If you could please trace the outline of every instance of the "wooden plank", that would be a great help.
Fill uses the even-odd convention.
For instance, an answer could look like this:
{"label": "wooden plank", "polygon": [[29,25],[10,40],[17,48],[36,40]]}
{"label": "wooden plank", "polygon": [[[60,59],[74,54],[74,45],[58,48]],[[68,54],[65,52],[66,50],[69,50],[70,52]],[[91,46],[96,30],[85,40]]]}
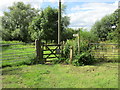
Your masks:
{"label": "wooden plank", "polygon": [[7,50],[13,50],[24,49],[34,48],[36,47],[24,47],[22,48],[10,48]]}
{"label": "wooden plank", "polygon": [[52,45],[45,45],[45,44],[42,46],[62,46],[60,44]]}
{"label": "wooden plank", "polygon": [[23,54],[14,55],[10,56],[2,56],[2,58],[11,57],[20,56],[31,55],[34,53],[27,53],[23,55]]}
{"label": "wooden plank", "polygon": [[108,56],[98,55],[94,56],[97,57],[119,57],[117,56]]}
{"label": "wooden plank", "polygon": [[32,52],[30,53],[34,52],[35,54],[35,51],[31,51],[27,52],[20,52],[8,53],[4,53],[6,54],[2,53],[2,55],[6,55],[15,54],[24,53],[28,53]]}
{"label": "wooden plank", "polygon": [[57,49],[51,49],[49,50],[42,50],[45,51],[51,51],[51,50],[55,51]]}
{"label": "wooden plank", "polygon": [[108,43],[110,44],[104,43],[90,43],[90,45],[120,45],[120,44],[116,44]]}
{"label": "wooden plank", "polygon": [[0,44],[0,46],[5,46],[16,45],[24,45],[31,44],[35,44],[33,42],[31,43],[22,43],[10,44]]}
{"label": "wooden plank", "polygon": [[42,54],[45,55],[51,55],[58,54],[62,54],[60,53],[55,53],[53,54]]}
{"label": "wooden plank", "polygon": [[46,57],[48,58],[44,58],[42,59],[53,58],[58,58],[56,57]]}
{"label": "wooden plank", "polygon": [[5,61],[11,61],[11,59],[18,59],[27,58],[29,57],[18,57],[16,58],[15,56],[15,58],[3,59],[0,60]]}

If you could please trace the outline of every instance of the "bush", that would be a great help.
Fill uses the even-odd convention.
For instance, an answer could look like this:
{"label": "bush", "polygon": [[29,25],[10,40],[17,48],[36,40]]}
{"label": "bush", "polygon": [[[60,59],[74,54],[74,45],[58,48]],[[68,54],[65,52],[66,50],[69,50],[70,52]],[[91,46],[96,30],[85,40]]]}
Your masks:
{"label": "bush", "polygon": [[94,63],[95,61],[95,60],[94,56],[90,55],[92,54],[88,52],[83,52],[80,54],[75,56],[73,63],[73,65],[78,66],[85,65],[89,65]]}
{"label": "bush", "polygon": [[63,51],[63,57],[65,58],[69,58],[70,50],[70,46],[74,46],[73,47],[74,52],[73,52],[75,56],[78,52],[78,50],[77,41],[75,40],[67,40],[64,46]]}
{"label": "bush", "polygon": [[72,64],[76,66],[87,65],[89,65],[95,62],[95,59],[93,55],[92,57],[91,51],[91,47],[90,49],[88,41],[81,41],[80,46],[80,54],[78,54],[78,50],[77,41],[75,40],[67,40],[67,41],[64,47],[63,52],[63,57],[67,59],[63,59],[66,61],[64,62],[69,62],[65,60],[68,60],[69,58],[70,50],[70,46],[73,46],[73,63]]}

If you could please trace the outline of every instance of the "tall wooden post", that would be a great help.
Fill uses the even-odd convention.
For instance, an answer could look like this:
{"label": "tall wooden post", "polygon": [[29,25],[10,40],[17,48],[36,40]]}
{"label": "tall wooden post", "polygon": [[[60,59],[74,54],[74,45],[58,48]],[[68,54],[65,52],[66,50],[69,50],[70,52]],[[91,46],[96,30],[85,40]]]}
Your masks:
{"label": "tall wooden post", "polygon": [[36,52],[36,63],[44,64],[43,58],[43,54],[42,49],[41,40],[35,40],[35,44]]}
{"label": "tall wooden post", "polygon": [[80,54],[80,31],[79,29],[78,36],[78,54]]}
{"label": "tall wooden post", "polygon": [[70,64],[72,64],[73,56],[73,46],[71,46],[70,49]]}
{"label": "tall wooden post", "polygon": [[60,33],[61,29],[61,0],[59,0],[59,5],[58,18],[58,44],[60,44],[60,35],[61,31]]}

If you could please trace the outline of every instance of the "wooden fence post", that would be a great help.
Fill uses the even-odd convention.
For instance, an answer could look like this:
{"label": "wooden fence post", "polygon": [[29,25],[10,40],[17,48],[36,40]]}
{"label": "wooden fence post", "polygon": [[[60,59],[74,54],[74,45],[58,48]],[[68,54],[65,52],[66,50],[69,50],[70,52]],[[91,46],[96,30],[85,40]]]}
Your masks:
{"label": "wooden fence post", "polygon": [[[78,32],[78,54],[80,54],[80,32]],[[79,31],[80,31],[80,30],[79,29]]]}
{"label": "wooden fence post", "polygon": [[63,51],[65,43],[64,40],[61,45],[61,57],[63,57]]}
{"label": "wooden fence post", "polygon": [[41,40],[35,40],[36,53],[36,59],[37,61],[35,62],[42,64],[44,64],[43,57],[43,53],[42,49]]}
{"label": "wooden fence post", "polygon": [[73,56],[73,46],[71,46],[70,49],[70,64],[72,64]]}

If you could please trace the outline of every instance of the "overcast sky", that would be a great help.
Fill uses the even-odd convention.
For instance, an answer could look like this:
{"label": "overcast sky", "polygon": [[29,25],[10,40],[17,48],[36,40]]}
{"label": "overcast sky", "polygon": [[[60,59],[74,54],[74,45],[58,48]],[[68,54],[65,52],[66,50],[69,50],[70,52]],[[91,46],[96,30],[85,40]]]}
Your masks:
{"label": "overcast sky", "polygon": [[[110,14],[114,12],[118,7],[118,1],[120,0],[61,0],[63,4],[65,4],[67,6],[65,15],[69,16],[70,18],[70,23],[69,27],[73,28],[77,28],[81,27],[85,28],[90,29],[91,27],[95,22],[95,21],[99,20],[104,16],[108,14]],[[12,5],[14,3],[12,2],[17,2],[21,1],[25,3],[25,4],[29,4],[28,3],[32,5],[32,7],[36,8],[37,9],[44,8],[48,6],[49,4],[49,6],[58,8],[58,0],[0,0],[0,16],[4,15],[3,14],[3,11],[8,11],[7,8],[7,7]]]}

